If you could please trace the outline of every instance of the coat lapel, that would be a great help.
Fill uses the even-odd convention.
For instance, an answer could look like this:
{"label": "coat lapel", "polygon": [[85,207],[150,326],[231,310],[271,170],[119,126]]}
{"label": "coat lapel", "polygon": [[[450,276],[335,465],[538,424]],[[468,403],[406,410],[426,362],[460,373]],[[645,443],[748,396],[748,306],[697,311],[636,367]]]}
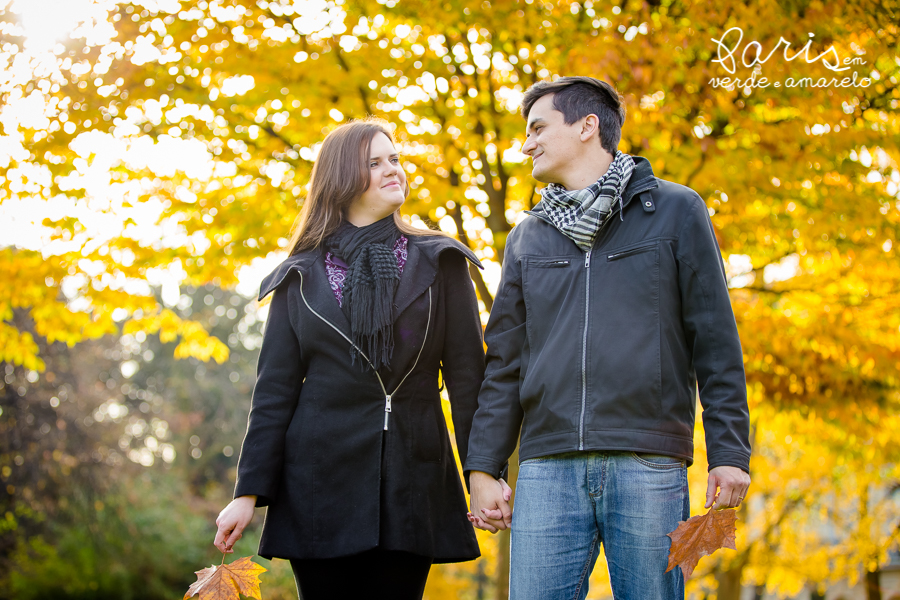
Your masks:
{"label": "coat lapel", "polygon": [[421,295],[434,280],[436,276],[436,269],[422,252],[414,237],[410,236],[407,246],[407,259],[395,294],[393,306],[393,321],[396,322],[400,314],[409,307],[412,302]]}
{"label": "coat lapel", "polygon": [[473,264],[479,268],[483,268],[480,262],[471,250],[449,237],[427,236],[409,236],[407,261],[405,266],[395,295],[393,319],[395,323],[399,316],[434,283],[438,270],[440,254],[445,251],[456,251],[461,253]]}
{"label": "coat lapel", "polygon": [[339,305],[329,282],[324,262],[324,253],[320,252],[316,260],[303,270],[304,280],[303,292],[311,306],[323,317],[349,337],[351,333],[350,323]]}

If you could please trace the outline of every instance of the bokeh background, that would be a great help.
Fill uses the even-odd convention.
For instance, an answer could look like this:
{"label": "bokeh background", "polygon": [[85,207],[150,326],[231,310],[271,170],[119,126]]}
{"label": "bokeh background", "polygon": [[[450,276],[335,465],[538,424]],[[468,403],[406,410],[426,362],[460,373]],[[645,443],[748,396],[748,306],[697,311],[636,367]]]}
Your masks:
{"label": "bokeh background", "polygon": [[[620,150],[650,158],[657,176],[693,187],[706,201],[722,251],[744,350],[754,446],[751,492],[739,513],[737,547],[703,559],[687,587],[690,598],[900,599],[900,435],[900,264],[897,257],[900,173],[900,53],[897,46],[900,3],[894,0],[683,1],[395,0],[0,0],[0,580],[0,598],[176,599],[183,595],[198,570],[222,560],[213,543],[215,516],[230,501],[266,309],[254,300],[260,278],[285,257],[290,228],[303,201],[312,164],[324,135],[339,123],[373,113],[393,122],[412,190],[404,211],[410,222],[454,234],[482,258],[487,268],[472,273],[485,318],[491,306],[508,233],[540,196],[523,154],[524,124],[518,113],[524,89],[538,80],[577,74],[606,78],[625,96],[628,114]],[[479,561],[433,568],[426,598],[505,598],[509,538],[479,533],[484,556]],[[288,563],[258,558],[265,600],[297,598]],[[696,462],[690,470],[693,513],[702,512],[706,470],[703,430],[698,421]],[[590,599],[612,598],[602,557],[591,579]],[[234,556],[254,555],[264,510],[260,510]],[[738,85],[719,85],[722,77],[739,77]]]}

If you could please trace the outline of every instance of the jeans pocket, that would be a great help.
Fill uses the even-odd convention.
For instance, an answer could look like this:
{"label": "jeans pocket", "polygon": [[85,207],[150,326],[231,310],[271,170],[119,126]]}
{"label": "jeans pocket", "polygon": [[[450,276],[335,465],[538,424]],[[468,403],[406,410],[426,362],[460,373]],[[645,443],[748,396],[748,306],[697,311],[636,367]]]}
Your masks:
{"label": "jeans pocket", "polygon": [[642,453],[632,452],[631,455],[637,462],[644,466],[656,469],[673,469],[681,467],[685,465],[684,459],[665,455],[649,453]]}

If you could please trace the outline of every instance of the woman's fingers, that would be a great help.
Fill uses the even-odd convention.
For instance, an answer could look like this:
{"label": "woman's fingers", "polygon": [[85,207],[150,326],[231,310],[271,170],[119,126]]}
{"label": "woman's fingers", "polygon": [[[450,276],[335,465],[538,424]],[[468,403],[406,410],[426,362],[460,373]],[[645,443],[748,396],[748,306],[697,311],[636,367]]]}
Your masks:
{"label": "woman's fingers", "polygon": [[235,529],[231,535],[226,543],[226,552],[232,553],[234,544],[241,539],[242,535],[242,530]]}
{"label": "woman's fingers", "polygon": [[225,529],[220,525],[214,540],[214,544],[220,551],[224,553],[228,550],[226,550],[225,538],[231,533],[231,529]]}
{"label": "woman's fingers", "polygon": [[511,487],[507,484],[503,478],[497,479],[500,484],[503,494],[504,500],[508,502],[510,500],[512,493]]}
{"label": "woman's fingers", "polygon": [[476,528],[488,531],[493,534],[497,532],[497,528],[484,521],[483,519],[475,517],[471,512],[467,514],[467,518]]}

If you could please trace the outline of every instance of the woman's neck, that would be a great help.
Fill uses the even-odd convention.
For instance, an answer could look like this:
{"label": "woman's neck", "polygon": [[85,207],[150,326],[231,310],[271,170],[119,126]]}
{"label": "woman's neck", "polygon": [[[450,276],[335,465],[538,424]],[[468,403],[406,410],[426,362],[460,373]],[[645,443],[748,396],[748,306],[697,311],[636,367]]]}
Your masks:
{"label": "woman's neck", "polygon": [[389,216],[392,216],[394,211],[385,214],[381,214],[369,211],[365,211],[353,210],[352,207],[347,211],[346,220],[353,225],[360,228],[373,224],[384,219]]}

